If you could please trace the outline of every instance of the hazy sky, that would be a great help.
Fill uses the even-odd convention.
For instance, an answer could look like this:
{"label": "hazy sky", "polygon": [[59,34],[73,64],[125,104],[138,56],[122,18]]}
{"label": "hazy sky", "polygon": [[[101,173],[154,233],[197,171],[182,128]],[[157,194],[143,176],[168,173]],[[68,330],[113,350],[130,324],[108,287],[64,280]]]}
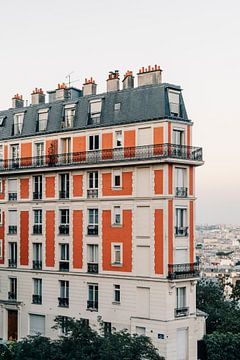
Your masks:
{"label": "hazy sky", "polygon": [[85,77],[94,76],[99,86],[99,92],[104,90],[108,71],[116,69],[120,70],[121,76],[128,68],[136,73],[141,66],[160,64],[164,71],[163,76],[164,81],[181,85],[189,116],[195,122],[193,144],[203,146],[205,165],[197,170],[197,223],[225,223],[240,224],[240,52],[240,0],[120,0],[39,0],[0,0],[0,44],[1,48],[0,63],[0,109],[9,108],[12,96],[18,92],[24,95],[24,99],[30,99],[30,94],[34,87],[41,87],[45,90],[54,89],[59,82],[65,81],[65,76],[74,70],[71,78],[79,81],[73,84],[77,87],[81,86]]}

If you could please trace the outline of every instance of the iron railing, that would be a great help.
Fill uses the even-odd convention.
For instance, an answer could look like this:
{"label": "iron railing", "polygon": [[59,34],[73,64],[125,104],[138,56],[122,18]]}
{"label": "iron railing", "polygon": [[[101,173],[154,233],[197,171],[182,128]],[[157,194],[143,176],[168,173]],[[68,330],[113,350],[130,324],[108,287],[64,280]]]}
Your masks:
{"label": "iron railing", "polygon": [[88,263],[87,265],[88,269],[88,273],[90,273],[97,274],[98,272],[98,263]]}
{"label": "iron railing", "polygon": [[17,300],[17,294],[18,293],[9,291],[8,294],[8,299],[11,300]]}
{"label": "iron railing", "polygon": [[42,225],[40,224],[34,224],[33,227],[33,233],[34,235],[38,234],[42,234]]}
{"label": "iron railing", "polygon": [[41,270],[42,268],[42,261],[38,260],[33,260],[32,265],[34,270]]}
{"label": "iron railing", "polygon": [[149,145],[101,150],[95,150],[80,152],[58,154],[53,153],[43,156],[27,157],[16,159],[8,159],[0,161],[0,171],[18,170],[38,168],[44,168],[60,166],[66,166],[66,164],[74,166],[79,164],[84,165],[88,165],[102,163],[116,162],[129,161],[150,160],[175,159],[179,160],[202,161],[202,148],[189,146],[169,144],[165,144],[153,145]]}
{"label": "iron railing", "polygon": [[33,192],[33,200],[41,200],[42,198],[42,192]]}
{"label": "iron railing", "polygon": [[59,192],[59,199],[69,199],[69,190],[63,190],[65,191],[61,190]]}
{"label": "iron railing", "polygon": [[60,307],[68,307],[69,305],[69,298],[58,297],[59,308]]}
{"label": "iron railing", "polygon": [[98,189],[88,189],[87,192],[87,198],[91,199],[95,199],[98,198]]}
{"label": "iron railing", "polygon": [[37,295],[33,294],[32,297],[32,303],[35,304],[42,304],[42,296],[41,295]]}
{"label": "iron railing", "polygon": [[94,310],[98,310],[98,301],[90,300],[88,300],[87,303],[87,309]]}
{"label": "iron railing", "polygon": [[200,272],[199,263],[195,262],[195,263],[172,264],[169,264],[168,267],[168,279],[172,280],[179,279],[184,279],[188,278],[199,277]]}
{"label": "iron railing", "polygon": [[9,225],[8,229],[8,233],[12,235],[13,234],[17,234],[17,225]]}
{"label": "iron railing", "polygon": [[175,317],[183,317],[188,316],[189,312],[189,308],[187,307],[180,307],[182,308],[178,307],[180,308],[175,308]]}
{"label": "iron railing", "polygon": [[59,234],[65,235],[69,235],[69,224],[63,224],[59,225]]}
{"label": "iron railing", "polygon": [[188,193],[188,191],[187,187],[176,187],[176,197],[180,197],[184,198],[187,197]]}
{"label": "iron railing", "polygon": [[11,201],[16,201],[17,199],[17,192],[9,192],[8,195],[8,200]]}
{"label": "iron railing", "polygon": [[69,261],[60,261],[59,264],[59,271],[64,272],[68,272],[69,270]]}
{"label": "iron railing", "polygon": [[178,237],[183,237],[188,236],[188,227],[184,226],[186,227],[181,227],[183,226],[179,227],[177,227],[179,226],[175,227],[175,236]]}
{"label": "iron railing", "polygon": [[11,268],[16,268],[17,266],[17,260],[9,259],[8,262],[8,267]]}
{"label": "iron railing", "polygon": [[87,232],[88,235],[98,235],[98,225],[88,225]]}

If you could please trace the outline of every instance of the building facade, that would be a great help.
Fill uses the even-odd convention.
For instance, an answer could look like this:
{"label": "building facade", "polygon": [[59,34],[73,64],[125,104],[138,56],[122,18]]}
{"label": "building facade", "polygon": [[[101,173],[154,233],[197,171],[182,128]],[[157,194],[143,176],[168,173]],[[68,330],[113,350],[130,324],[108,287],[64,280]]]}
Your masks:
{"label": "building facade", "polygon": [[35,89],[32,94],[32,104],[26,107],[21,96],[17,95],[13,98],[12,109],[0,112],[0,336],[5,340],[17,339],[37,332],[55,338],[59,333],[51,328],[56,316],[62,316],[63,328],[67,317],[83,318],[92,326],[97,326],[98,316],[104,321],[105,330],[126,328],[131,332],[150,336],[162,355],[171,360],[196,359],[197,341],[202,335],[203,319],[197,315],[195,298],[196,280],[199,274],[194,251],[195,167],[202,164],[202,149],[191,145],[192,131],[192,122],[188,119],[180,86],[163,83],[160,66],[139,69],[138,86],[134,88],[134,77],[130,70],[125,74],[121,91],[118,71],[111,72],[107,81],[107,93],[97,94],[95,80],[86,80],[82,90],[60,84],[56,90],[48,92],[49,102],[45,103],[45,95],[41,89]]}

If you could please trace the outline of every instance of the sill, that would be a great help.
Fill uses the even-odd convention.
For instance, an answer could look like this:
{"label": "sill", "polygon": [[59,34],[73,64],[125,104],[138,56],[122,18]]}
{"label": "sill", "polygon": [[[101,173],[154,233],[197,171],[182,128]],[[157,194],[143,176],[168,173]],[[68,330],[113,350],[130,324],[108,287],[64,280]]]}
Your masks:
{"label": "sill", "polygon": [[122,227],[124,225],[122,224],[118,224],[114,223],[113,222],[112,227]]}
{"label": "sill", "polygon": [[124,266],[123,265],[122,263],[111,263],[111,266],[120,267]]}
{"label": "sill", "polygon": [[33,305],[42,305],[42,303],[36,303],[32,302]]}
{"label": "sill", "polygon": [[188,233],[187,235],[183,234],[184,235],[179,234],[175,234],[175,237],[178,238],[187,238],[188,237]]}
{"label": "sill", "polygon": [[121,186],[112,186],[112,190],[121,190],[124,188]]}
{"label": "sill", "polygon": [[98,309],[94,308],[87,308],[86,311],[97,312],[98,312]]}
{"label": "sill", "polygon": [[119,302],[113,301],[112,304],[115,305],[121,305],[121,303]]}

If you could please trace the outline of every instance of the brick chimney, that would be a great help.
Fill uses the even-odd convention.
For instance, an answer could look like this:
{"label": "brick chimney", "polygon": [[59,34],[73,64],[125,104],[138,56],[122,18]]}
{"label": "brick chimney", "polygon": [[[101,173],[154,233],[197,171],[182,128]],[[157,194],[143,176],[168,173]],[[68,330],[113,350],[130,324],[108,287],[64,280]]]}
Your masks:
{"label": "brick chimney", "polygon": [[120,90],[119,89],[119,72],[118,70],[114,70],[116,71],[109,72],[109,76],[107,80],[107,92],[116,91]]}
{"label": "brick chimney", "polygon": [[42,104],[45,103],[45,94],[43,92],[42,88],[35,88],[32,93],[31,96],[32,101],[32,105]]}
{"label": "brick chimney", "polygon": [[55,101],[62,100],[67,100],[68,98],[68,89],[65,83],[61,83],[63,84],[58,84],[58,88],[56,89],[55,100]]}
{"label": "brick chimney", "polygon": [[92,77],[88,80],[86,77],[85,82],[83,85],[83,96],[90,95],[96,95],[97,85],[93,79]]}
{"label": "brick chimney", "polygon": [[149,64],[148,68],[141,67],[143,68],[139,69],[138,78],[138,86],[152,85],[161,84],[162,82],[162,78],[161,74],[162,70],[161,71],[160,66],[155,65],[154,67],[151,67]]}
{"label": "brick chimney", "polygon": [[22,95],[16,94],[12,99],[12,107],[15,108],[20,108],[24,107],[24,101]]}
{"label": "brick chimney", "polygon": [[123,84],[123,89],[135,88],[134,87],[134,81],[133,72],[128,70],[125,74],[124,77],[123,82],[122,80]]}

